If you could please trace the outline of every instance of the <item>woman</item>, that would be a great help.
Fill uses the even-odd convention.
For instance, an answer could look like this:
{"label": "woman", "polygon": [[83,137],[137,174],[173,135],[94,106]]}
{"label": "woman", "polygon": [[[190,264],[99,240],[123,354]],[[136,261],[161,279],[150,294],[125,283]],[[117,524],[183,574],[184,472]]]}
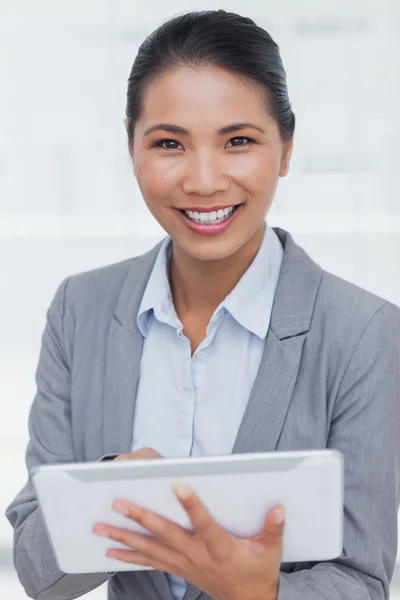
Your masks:
{"label": "woman", "polygon": [[90,461],[105,458],[127,459],[161,455],[169,457],[261,451],[337,448],[345,457],[345,510],[343,554],[335,561],[313,564],[281,564],[284,507],[277,507],[266,518],[264,530],[253,540],[238,540],[220,529],[191,490],[176,490],[196,529],[195,536],[151,513],[123,504],[114,506],[155,533],[151,540],[98,523],[93,531],[136,549],[109,554],[118,559],[154,567],[154,571],[69,575],[59,572],[30,481],[6,511],[15,531],[15,564],[28,596],[61,600],[79,597],[107,580],[110,600],[187,599],[243,600],[388,599],[397,546],[398,477],[400,449],[400,310],[392,304],[320,269],[285,230],[264,225],[279,179],[288,173],[295,121],[289,102],[285,74],[276,43],[249,19],[222,11],[185,14],[164,24],[143,42],[129,77],[126,128],[135,175],[148,208],[169,236],[145,255],[63,280],[49,309],[37,374],[37,394],[31,408],[27,468],[50,462]]}

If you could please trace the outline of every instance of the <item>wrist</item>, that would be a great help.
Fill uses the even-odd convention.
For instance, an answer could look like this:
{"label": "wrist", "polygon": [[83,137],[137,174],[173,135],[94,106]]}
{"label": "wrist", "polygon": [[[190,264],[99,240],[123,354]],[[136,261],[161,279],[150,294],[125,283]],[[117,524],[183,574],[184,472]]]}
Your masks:
{"label": "wrist", "polygon": [[278,578],[274,584],[273,585],[270,594],[270,596],[268,596],[269,600],[278,600],[279,588],[279,575]]}
{"label": "wrist", "polygon": [[267,589],[264,585],[259,591],[252,595],[248,597],[248,600],[278,600],[279,582],[279,577],[277,581],[267,586]]}
{"label": "wrist", "polygon": [[257,589],[252,588],[252,589],[244,593],[243,590],[237,592],[232,590],[232,592],[228,596],[220,597],[215,596],[216,600],[278,600],[279,584],[279,579],[275,582],[267,586],[263,585]]}

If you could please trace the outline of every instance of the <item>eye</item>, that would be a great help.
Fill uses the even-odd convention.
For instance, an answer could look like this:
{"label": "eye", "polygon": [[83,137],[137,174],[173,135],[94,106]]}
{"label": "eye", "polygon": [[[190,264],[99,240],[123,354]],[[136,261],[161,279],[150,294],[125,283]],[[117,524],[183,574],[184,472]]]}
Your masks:
{"label": "eye", "polygon": [[177,146],[181,146],[180,145],[176,140],[170,139],[164,139],[156,142],[153,146],[154,147],[159,147],[167,150],[171,150],[178,149]]}
{"label": "eye", "polygon": [[[250,144],[255,143],[255,140],[252,139],[248,137],[242,136],[237,136],[239,137],[230,138],[232,139],[227,143],[232,142],[232,147],[241,147]],[[241,142],[246,141],[246,144]]]}

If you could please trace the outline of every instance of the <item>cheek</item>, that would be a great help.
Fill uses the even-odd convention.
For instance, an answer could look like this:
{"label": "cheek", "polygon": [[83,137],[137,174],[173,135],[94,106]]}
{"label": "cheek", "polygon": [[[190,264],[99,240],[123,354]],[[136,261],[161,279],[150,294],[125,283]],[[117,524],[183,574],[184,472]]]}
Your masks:
{"label": "cheek", "polygon": [[256,157],[250,153],[247,155],[242,155],[239,160],[231,161],[229,168],[230,177],[239,184],[255,195],[265,195],[265,192],[274,188],[279,175],[279,162],[276,155],[271,153],[261,153]]}
{"label": "cheek", "polygon": [[136,178],[140,189],[144,199],[148,204],[154,204],[158,200],[169,197],[173,192],[177,185],[179,178],[176,167],[171,162],[164,160],[156,160],[146,159],[144,160],[138,160],[136,164]]}

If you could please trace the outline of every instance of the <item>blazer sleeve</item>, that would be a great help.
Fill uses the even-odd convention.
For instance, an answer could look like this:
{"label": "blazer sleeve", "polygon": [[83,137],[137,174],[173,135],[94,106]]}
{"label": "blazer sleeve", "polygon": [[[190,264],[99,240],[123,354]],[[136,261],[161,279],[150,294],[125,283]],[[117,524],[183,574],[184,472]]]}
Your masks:
{"label": "blazer sleeve", "polygon": [[[71,377],[63,337],[63,319],[66,287],[68,283],[67,279],[61,283],[47,312],[47,320],[43,336],[36,376],[37,392],[31,407],[28,421],[29,433],[29,441],[26,453],[26,465],[28,470],[36,466],[51,463],[76,462],[73,445],[70,412],[70,387]],[[31,481],[29,480],[7,509],[6,515],[14,529],[13,555],[15,568],[27,595],[32,598],[58,600],[71,600],[84,594],[97,587],[110,578],[111,574],[65,574],[59,569]]]}
{"label": "blazer sleeve", "polygon": [[398,531],[400,444],[400,308],[388,302],[370,320],[353,353],[342,380],[336,400],[329,433],[328,447],[338,449],[344,454],[345,465],[344,530],[343,553],[338,559],[319,563],[307,569],[298,564],[294,573],[280,573],[278,600],[380,600],[389,599],[389,587],[396,561]]}

